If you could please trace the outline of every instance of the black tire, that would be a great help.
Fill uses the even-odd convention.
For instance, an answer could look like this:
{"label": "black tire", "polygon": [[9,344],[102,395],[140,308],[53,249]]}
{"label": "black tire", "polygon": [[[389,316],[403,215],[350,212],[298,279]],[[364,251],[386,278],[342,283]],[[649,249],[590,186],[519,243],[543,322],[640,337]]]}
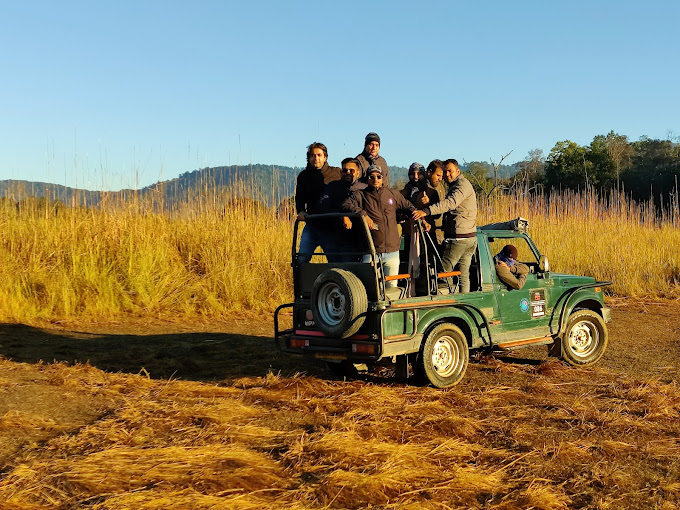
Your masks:
{"label": "black tire", "polygon": [[579,310],[570,315],[562,337],[555,341],[561,343],[559,351],[563,360],[573,366],[582,366],[594,364],[604,355],[608,342],[608,334],[606,326],[601,316],[592,310]]}
{"label": "black tire", "polygon": [[467,340],[461,329],[451,324],[439,324],[428,334],[422,349],[420,360],[421,369],[428,381],[435,387],[443,388],[455,385],[462,380],[467,368],[469,360],[469,350]]}
{"label": "black tire", "polygon": [[313,284],[311,296],[312,311],[315,323],[319,329],[327,335],[333,337],[346,338],[357,332],[363,324],[368,306],[367,294],[364,286],[357,276],[345,270],[339,269],[329,269],[318,276]]}

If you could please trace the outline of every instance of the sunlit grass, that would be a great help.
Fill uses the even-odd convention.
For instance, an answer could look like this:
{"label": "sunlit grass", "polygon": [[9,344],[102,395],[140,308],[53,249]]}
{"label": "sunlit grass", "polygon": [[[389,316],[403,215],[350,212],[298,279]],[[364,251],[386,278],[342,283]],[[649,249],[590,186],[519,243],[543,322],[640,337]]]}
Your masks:
{"label": "sunlit grass", "polygon": [[[169,212],[161,209],[158,203],[133,199],[99,208],[67,207],[44,200],[3,201],[0,210],[0,317],[4,320],[60,319],[82,317],[97,319],[127,314],[168,318],[186,316],[218,316],[234,313],[267,313],[293,297],[290,264],[290,240],[293,226],[290,216],[250,200],[237,199],[233,189],[182,198]],[[522,216],[530,219],[530,232],[544,255],[548,255],[553,271],[587,275],[614,282],[608,291],[618,296],[680,297],[680,221],[677,214],[659,220],[650,204],[638,205],[622,196],[601,197],[586,193],[567,193],[548,197],[513,196],[480,202],[480,224]]]}
{"label": "sunlit grass", "polygon": [[289,298],[293,288],[289,278],[290,256],[290,223],[278,219],[274,211],[257,207],[251,202],[208,204],[190,200],[172,214],[145,211],[140,205],[110,209],[49,208],[43,203],[32,203],[18,209],[6,203],[2,213],[2,229],[0,240],[0,274],[4,283],[0,292],[0,313],[6,319],[48,319],[84,316],[95,318],[111,317],[122,313],[171,317],[179,315],[214,315],[243,311],[268,313],[278,304]]}
{"label": "sunlit grass", "polygon": [[[570,370],[560,365],[514,366],[522,381],[499,373],[483,378],[499,362],[491,360],[475,367],[476,378],[448,390],[393,384],[374,384],[357,381],[330,381],[312,377],[246,377],[218,385],[189,381],[149,379],[140,375],[106,373],[88,365],[43,365],[39,370],[68,395],[83,402],[104,397],[102,413],[74,430],[71,424],[26,415],[3,418],[6,429],[32,436],[36,423],[73,430],[67,434],[51,433],[48,441],[28,443],[6,467],[0,482],[0,507],[14,509],[167,509],[268,508],[297,509],[342,508],[436,508],[509,509],[624,508],[628,509],[675,508],[680,499],[678,450],[680,391],[677,385],[637,379],[595,369]],[[0,370],[27,371],[34,369],[0,360]]]}
{"label": "sunlit grass", "polygon": [[651,203],[638,204],[621,195],[599,196],[593,193],[566,193],[559,195],[531,197],[525,196],[504,197],[480,206],[480,224],[522,216],[530,220],[530,233],[542,253],[548,255],[552,271],[585,275],[614,282],[607,292],[620,296],[655,297],[677,298],[680,294],[680,213],[676,211],[660,218]]}

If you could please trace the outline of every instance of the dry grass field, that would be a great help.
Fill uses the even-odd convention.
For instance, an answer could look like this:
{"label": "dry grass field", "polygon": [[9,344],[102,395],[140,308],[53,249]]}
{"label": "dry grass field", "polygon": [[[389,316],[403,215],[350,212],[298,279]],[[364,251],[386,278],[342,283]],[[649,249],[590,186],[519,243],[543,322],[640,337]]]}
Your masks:
{"label": "dry grass field", "polygon": [[649,204],[635,204],[623,198],[568,193],[551,199],[516,196],[482,203],[480,224],[522,215],[531,221],[531,234],[556,270],[612,280],[608,300],[614,311],[609,350],[596,368],[572,369],[548,357],[544,348],[473,360],[462,384],[444,391],[413,385],[380,372],[354,381],[338,381],[313,360],[284,356],[273,349],[271,312],[275,306],[290,299],[290,221],[274,211],[219,195],[188,201],[168,214],[156,212],[152,204],[115,204],[99,209],[62,208],[43,202],[1,203],[0,219],[0,510],[278,509],[369,508],[577,509],[680,509],[680,218],[675,214],[659,219]]}
{"label": "dry grass field", "polygon": [[[61,207],[42,201],[0,202],[0,320],[24,322],[78,318],[90,320],[109,320],[123,316],[169,318],[181,316],[193,319],[203,317],[226,318],[235,313],[268,314],[279,304],[291,300],[290,257],[292,225],[288,216],[250,201],[238,200],[231,191],[189,197],[170,212],[157,212],[159,203],[134,201],[104,205],[102,209]],[[531,233],[541,251],[549,257],[554,271],[588,275],[614,282],[606,291],[616,296],[678,298],[680,288],[680,211],[658,219],[651,204],[637,204],[621,196],[604,197],[586,193],[544,197],[510,196],[480,202],[479,224],[502,221],[521,215],[531,221]]]}
{"label": "dry grass field", "polygon": [[1,326],[0,349],[7,358],[0,360],[0,509],[279,509],[357,508],[600,509],[674,509],[680,507],[680,303],[615,302],[610,349],[598,368],[572,369],[546,357],[545,350],[517,351],[513,357],[477,359],[460,385],[447,390],[416,386],[378,375],[355,381],[334,380],[317,362],[277,354],[271,338],[271,321],[191,324],[154,323],[48,327]]}

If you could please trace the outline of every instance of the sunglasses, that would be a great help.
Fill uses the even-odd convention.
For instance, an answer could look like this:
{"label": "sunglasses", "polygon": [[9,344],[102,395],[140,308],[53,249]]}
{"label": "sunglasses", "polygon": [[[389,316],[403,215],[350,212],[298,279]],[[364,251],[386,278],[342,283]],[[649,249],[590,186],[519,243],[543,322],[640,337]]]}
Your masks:
{"label": "sunglasses", "polygon": [[374,174],[368,176],[368,179],[381,180],[384,178],[380,175]]}

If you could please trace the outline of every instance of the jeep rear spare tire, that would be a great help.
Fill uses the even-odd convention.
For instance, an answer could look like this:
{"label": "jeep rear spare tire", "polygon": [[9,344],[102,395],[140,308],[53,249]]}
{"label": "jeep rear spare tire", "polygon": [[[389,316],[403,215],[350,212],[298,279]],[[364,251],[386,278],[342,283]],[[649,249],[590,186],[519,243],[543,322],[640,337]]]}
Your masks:
{"label": "jeep rear spare tire", "polygon": [[348,271],[341,269],[329,269],[318,276],[313,285],[311,295],[312,313],[317,327],[325,334],[332,337],[346,338],[357,332],[363,324],[368,306],[366,290],[358,277]]}

